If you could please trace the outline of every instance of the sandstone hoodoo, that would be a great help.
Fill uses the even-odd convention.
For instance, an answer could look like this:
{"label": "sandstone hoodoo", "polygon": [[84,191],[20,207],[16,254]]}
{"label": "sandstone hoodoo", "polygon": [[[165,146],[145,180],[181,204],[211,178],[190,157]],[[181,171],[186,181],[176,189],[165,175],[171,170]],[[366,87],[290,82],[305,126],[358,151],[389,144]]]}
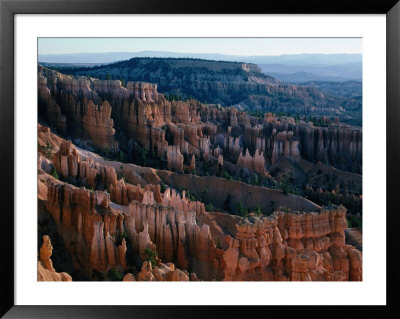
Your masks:
{"label": "sandstone hoodoo", "polygon": [[[362,179],[362,128],[343,123],[341,119],[357,109],[348,107],[350,98],[335,98],[314,88],[285,83],[263,74],[257,64],[186,59],[137,58],[112,64],[92,67],[60,67],[61,72],[38,65],[38,207],[39,211],[38,280],[45,281],[237,281],[362,281]],[[256,112],[251,108],[260,105]]]}
{"label": "sandstone hoodoo", "polygon": [[37,273],[37,277],[38,281],[73,281],[70,275],[64,272],[59,273],[54,269],[52,261],[50,258],[52,254],[53,248],[51,244],[50,239],[46,234],[43,238],[43,243],[40,249]]}

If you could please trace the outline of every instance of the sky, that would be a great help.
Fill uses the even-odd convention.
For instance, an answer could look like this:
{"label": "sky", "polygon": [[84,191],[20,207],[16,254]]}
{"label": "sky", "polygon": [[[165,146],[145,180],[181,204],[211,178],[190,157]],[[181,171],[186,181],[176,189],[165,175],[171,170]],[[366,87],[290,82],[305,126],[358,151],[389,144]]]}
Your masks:
{"label": "sky", "polygon": [[335,53],[362,53],[362,38],[39,38],[38,43],[38,51],[39,55],[52,54],[117,52],[160,51],[166,51],[186,53],[218,53],[228,55],[240,55],[244,56],[261,55],[274,55],[289,54],[312,53],[334,54]]}

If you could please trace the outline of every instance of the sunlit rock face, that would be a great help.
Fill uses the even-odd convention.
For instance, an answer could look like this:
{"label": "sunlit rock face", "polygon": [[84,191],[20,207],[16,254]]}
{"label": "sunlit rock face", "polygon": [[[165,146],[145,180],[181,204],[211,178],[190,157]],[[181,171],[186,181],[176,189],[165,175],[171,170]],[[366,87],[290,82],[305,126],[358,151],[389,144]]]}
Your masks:
{"label": "sunlit rock face", "polygon": [[324,208],[318,213],[294,213],[276,212],[270,217],[255,218],[251,221],[247,221],[237,224],[237,233],[235,237],[226,236],[229,247],[224,254],[224,259],[226,263],[225,274],[225,280],[256,280],[313,281],[330,281],[345,280],[358,281],[362,280],[361,252],[350,245],[346,245],[344,241],[344,230],[347,226],[345,216],[346,210],[343,206],[337,207]]}
{"label": "sunlit rock face", "polygon": [[150,262],[147,261],[143,263],[141,270],[137,275],[135,280],[135,276],[129,273],[125,275],[123,281],[189,281],[199,281],[195,273],[190,274],[186,271],[184,271],[175,268],[174,264],[170,263],[165,264],[161,263],[153,267]]}
{"label": "sunlit rock face", "polygon": [[89,101],[86,112],[82,120],[83,127],[87,132],[93,144],[103,150],[107,149],[114,152],[118,150],[118,143],[114,140],[115,130],[113,127],[114,122],[111,118],[111,108],[110,104],[106,101],[99,106],[94,105],[92,101]]}
{"label": "sunlit rock face", "polygon": [[43,235],[43,243],[40,249],[39,254],[39,258],[37,272],[37,281],[73,281],[70,275],[64,272],[59,273],[54,269],[52,261],[50,257],[51,257],[53,249],[50,239],[48,235]]}
{"label": "sunlit rock face", "polygon": [[183,156],[180,151],[178,146],[168,146],[167,151],[167,158],[168,168],[169,170],[173,170],[182,173],[183,171]]}
{"label": "sunlit rock face", "polygon": [[[346,210],[342,205],[324,208],[319,212],[304,213],[276,211],[272,216],[241,218],[236,225],[236,233],[225,236],[225,248],[218,247],[211,234],[210,224],[199,224],[198,218],[208,215],[203,203],[190,201],[182,194],[168,188],[161,194],[159,188],[151,185],[136,189],[136,199],[132,199],[127,209],[121,209],[110,202],[110,195],[100,191],[93,192],[55,181],[49,180],[46,207],[56,222],[74,261],[90,272],[94,270],[104,272],[112,268],[123,270],[130,267],[126,257],[129,249],[142,260],[146,260],[146,249],[155,250],[162,261],[172,263],[179,268],[195,274],[199,279],[206,280],[313,280],[352,280],[357,281],[362,279],[362,261],[361,252],[345,243],[344,229],[348,227],[345,218]],[[143,273],[137,280],[143,280],[151,275]],[[184,280],[185,276],[177,274],[176,280]],[[159,280],[163,275],[158,274]]]}

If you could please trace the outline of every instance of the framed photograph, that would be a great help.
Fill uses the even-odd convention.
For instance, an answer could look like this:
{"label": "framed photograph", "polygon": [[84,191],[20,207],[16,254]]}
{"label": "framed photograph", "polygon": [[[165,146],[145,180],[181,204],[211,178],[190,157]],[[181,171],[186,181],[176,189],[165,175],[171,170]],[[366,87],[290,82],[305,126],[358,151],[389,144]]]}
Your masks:
{"label": "framed photograph", "polygon": [[178,1],[161,2],[155,1],[0,1],[1,31],[0,112],[3,222],[2,285],[1,315],[5,318],[168,317],[245,316],[250,313],[307,316],[311,311],[331,316],[371,315],[391,318],[399,315],[395,290],[400,282],[394,274],[398,237],[394,230],[398,223],[394,191],[398,178],[399,92],[400,4],[395,1],[328,1],[323,3],[288,1],[284,3],[224,6],[218,3],[191,4]]}

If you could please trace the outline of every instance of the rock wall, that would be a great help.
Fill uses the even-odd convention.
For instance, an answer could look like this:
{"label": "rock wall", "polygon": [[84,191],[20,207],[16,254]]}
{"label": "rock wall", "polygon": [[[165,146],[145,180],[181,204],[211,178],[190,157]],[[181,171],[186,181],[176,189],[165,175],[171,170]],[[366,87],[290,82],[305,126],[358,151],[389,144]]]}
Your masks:
{"label": "rock wall", "polygon": [[111,116],[111,105],[105,101],[102,101],[98,94],[91,89],[91,80],[85,77],[71,77],[39,66],[38,85],[39,113],[44,115],[45,119],[52,125],[56,127],[62,134],[85,139],[90,139],[93,145],[101,149],[107,149],[111,151],[118,151],[118,145],[114,138],[115,131],[113,127],[114,122]]}
{"label": "rock wall", "polygon": [[61,175],[65,179],[77,185],[81,185],[96,189],[106,189],[110,190],[112,184],[116,184],[117,180],[117,176],[114,168],[109,166],[100,165],[99,163],[95,163],[92,159],[81,159],[76,150],[70,141],[65,141],[61,143],[59,151],[53,154],[53,164],[55,168]]}
{"label": "rock wall", "polygon": [[273,216],[257,218],[237,224],[237,233],[235,237],[227,236],[226,240],[229,246],[223,256],[226,263],[225,274],[225,280],[252,280],[305,281],[362,281],[362,262],[361,252],[349,245],[345,245],[345,237],[344,230],[347,226],[345,217],[346,211],[343,206],[329,208],[325,208],[319,213],[294,213],[276,212]]}
{"label": "rock wall", "polygon": [[283,157],[286,157],[296,161],[301,157],[299,147],[299,142],[293,138],[293,131],[284,131],[277,133],[275,128],[272,133],[272,148],[271,163],[273,164]]}
{"label": "rock wall", "polygon": [[57,225],[58,230],[64,241],[65,245],[69,251],[74,265],[76,269],[82,269],[90,275],[94,269],[100,272],[105,272],[112,267],[116,267],[121,270],[126,268],[126,242],[123,237],[120,244],[115,243],[123,234],[122,222],[123,220],[123,213],[110,207],[110,203],[109,194],[99,191],[94,192],[83,188],[77,188],[71,185],[49,180],[47,183],[48,192],[45,204],[46,210],[50,213]]}
{"label": "rock wall", "polygon": [[184,159],[182,155],[178,146],[172,145],[174,146],[168,146],[167,149],[167,161],[168,169],[171,170],[176,171],[180,173],[183,173],[183,163]]}
{"label": "rock wall", "polygon": [[272,162],[276,161],[280,156],[289,156],[296,159],[300,156],[305,159],[311,161],[316,161],[327,162],[336,167],[343,170],[348,170],[356,172],[361,172],[362,164],[362,129],[342,124],[331,123],[326,127],[316,127],[312,124],[301,121],[297,124],[289,118],[288,120],[283,119],[279,120],[268,118],[265,124],[264,132],[266,132],[267,153],[271,156]]}
{"label": "rock wall", "polygon": [[139,186],[134,198],[130,201],[128,210],[110,202],[110,195],[100,191],[91,191],[49,179],[47,183],[47,200],[45,206],[55,221],[67,247],[77,268],[81,267],[90,274],[94,270],[105,273],[112,268],[123,270],[128,268],[126,257],[127,247],[143,261],[146,257],[145,248],[155,250],[163,261],[175,263],[180,268],[196,273],[204,279],[222,278],[223,272],[222,251],[216,248],[207,225],[199,226],[196,222],[195,214],[205,214],[204,204],[197,202],[192,202],[178,194],[173,190],[168,189],[161,195],[157,186],[145,186],[143,193]]}
{"label": "rock wall", "polygon": [[[105,147],[112,151],[116,150],[118,146],[113,138],[115,132],[113,127],[114,123],[129,136],[134,136],[143,145],[148,152],[151,148],[151,143],[156,145],[157,141],[151,141],[150,127],[160,127],[170,121],[170,104],[166,103],[165,98],[157,92],[157,85],[143,82],[128,82],[126,88],[121,85],[121,81],[92,79],[85,77],[71,77],[39,66],[39,107],[46,116],[47,120],[64,134],[68,134],[72,137],[82,138],[84,132],[96,146]],[[62,106],[60,108],[56,101]]]}
{"label": "rock wall", "polygon": [[147,151],[154,150],[156,146],[160,151],[164,150],[163,145],[165,136],[160,131],[158,135],[152,134],[152,129],[157,128],[161,128],[166,125],[171,121],[171,107],[169,103],[163,102],[165,100],[160,100],[159,104],[152,102],[148,102],[136,99],[132,100],[115,101],[112,96],[110,102],[113,107],[113,111],[112,115],[116,123],[117,127],[129,137],[140,143]]}
{"label": "rock wall", "polygon": [[216,248],[211,236],[209,226],[205,225],[199,226],[196,221],[196,215],[205,214],[204,203],[189,201],[183,193],[183,198],[173,190],[167,189],[162,196],[162,203],[158,204],[153,200],[147,203],[143,199],[142,203],[133,200],[129,205],[129,212],[125,223],[132,226],[126,227],[128,237],[132,239],[132,243],[133,251],[143,258],[145,246],[141,241],[142,238],[147,238],[146,242],[151,242],[155,244],[159,257],[166,262],[172,262],[181,268],[197,274],[201,279],[210,280],[214,278],[222,278],[222,256],[221,251]]}
{"label": "rock wall", "polygon": [[244,157],[242,153],[240,153],[238,160],[236,164],[241,167],[247,168],[251,171],[253,171],[263,176],[264,176],[266,172],[265,167],[265,161],[264,156],[262,151],[261,154],[257,148],[254,155],[254,157],[251,156],[248,149],[246,149],[246,153]]}
{"label": "rock wall", "polygon": [[197,277],[195,273],[189,274],[186,270],[183,271],[175,267],[175,265],[171,263],[166,263],[168,264],[161,263],[153,268],[151,262],[144,262],[140,272],[138,273],[136,277],[129,273],[125,275],[123,281],[190,281],[198,281]]}
{"label": "rock wall", "polygon": [[47,78],[39,74],[38,79],[38,95],[39,113],[54,126],[57,130],[63,134],[67,133],[67,118],[62,112],[60,107],[52,96],[50,90],[46,87],[47,82]]}
{"label": "rock wall", "polygon": [[70,275],[64,272],[58,273],[54,269],[52,261],[50,258],[52,254],[53,246],[52,248],[51,242],[49,236],[45,235],[43,237],[43,243],[40,249],[39,253],[39,257],[37,273],[37,281],[73,281]]}
{"label": "rock wall", "polygon": [[93,144],[103,150],[107,148],[109,152],[110,151],[114,152],[118,151],[118,143],[114,140],[115,130],[113,127],[114,123],[110,116],[111,116],[111,106],[107,101],[103,102],[100,106],[94,105],[92,101],[89,101],[86,112],[82,119],[83,128],[85,129]]}

